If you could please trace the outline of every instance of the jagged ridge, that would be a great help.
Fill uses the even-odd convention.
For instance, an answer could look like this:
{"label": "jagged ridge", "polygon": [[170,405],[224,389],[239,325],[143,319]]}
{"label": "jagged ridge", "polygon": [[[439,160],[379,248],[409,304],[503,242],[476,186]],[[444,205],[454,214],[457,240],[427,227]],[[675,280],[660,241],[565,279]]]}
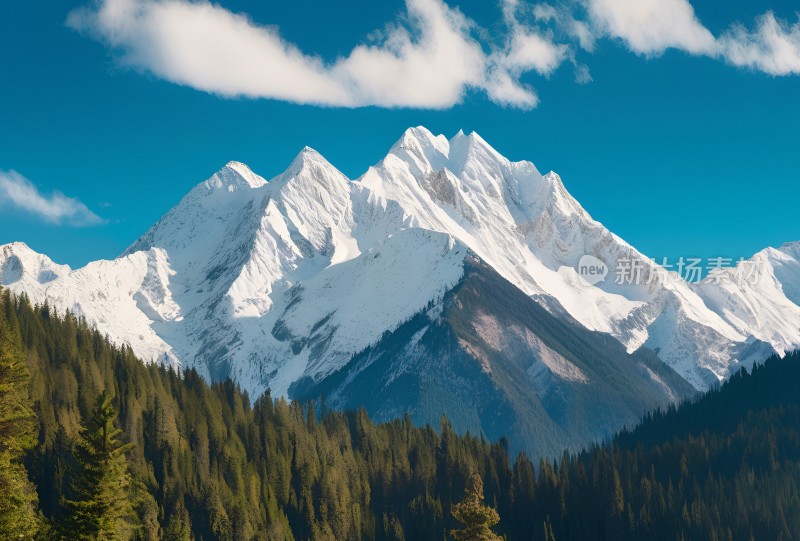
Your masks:
{"label": "jagged ridge", "polygon": [[525,294],[537,300],[555,316],[575,319],[589,330],[613,335],[630,353],[644,346],[659,352],[659,357],[699,390],[716,383],[740,365],[797,348],[800,343],[800,276],[797,244],[757,254],[764,278],[746,287],[708,280],[696,288],[679,279],[644,285],[618,285],[611,279],[592,287],[582,282],[575,269],[580,256],[591,254],[611,266],[622,257],[640,261],[644,278],[659,271],[655,264],[596,221],[571,196],[556,173],[542,175],[531,162],[509,162],[478,135],[460,132],[450,140],[420,127],[407,130],[386,157],[353,182],[312,149],[304,149],[285,172],[268,182],[235,161],[196,187],[120,257],[72,271],[16,243],[2,247],[2,283],[33,298],[82,314],[117,341],[129,343],[142,358],[195,366],[209,379],[232,376],[253,395],[268,387],[280,395],[302,376],[318,380],[343,367],[347,361],[444,295],[460,278],[467,252],[471,252]]}

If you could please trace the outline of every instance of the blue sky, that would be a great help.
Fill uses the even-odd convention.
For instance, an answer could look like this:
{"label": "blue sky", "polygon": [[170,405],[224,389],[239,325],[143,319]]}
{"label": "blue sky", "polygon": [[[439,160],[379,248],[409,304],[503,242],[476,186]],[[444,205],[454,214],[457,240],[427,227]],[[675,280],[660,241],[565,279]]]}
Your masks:
{"label": "blue sky", "polygon": [[[634,14],[654,18],[637,21],[625,7],[631,0],[586,0],[582,3],[553,3],[550,17],[523,1],[509,20],[508,4],[471,0],[441,4],[439,0],[390,1],[370,4],[348,0],[279,2],[222,0],[214,6],[171,0],[177,7],[203,9],[193,30],[202,35],[176,35],[171,20],[140,15],[155,3],[148,0],[103,0],[138,9],[136,22],[103,20],[97,10],[104,6],[90,0],[0,3],[0,189],[0,243],[21,240],[56,260],[76,266],[94,259],[115,257],[192,188],[232,159],[243,161],[267,179],[283,170],[304,144],[314,147],[352,179],[382,158],[406,127],[420,125],[449,136],[459,130],[476,131],[510,159],[531,159],[541,171],[556,170],[574,195],[595,218],[651,257],[738,256],[800,238],[798,152],[800,141],[800,30],[792,1],[718,3],[695,0],[686,13],[687,0],[646,0],[669,12]],[[382,66],[380,53],[356,61],[352,49],[367,42],[386,49],[385,40],[406,33],[416,41],[415,10],[435,9],[459,30],[437,45],[457,56],[445,68],[429,55],[424,39],[402,56],[401,69],[412,75],[407,88],[390,78],[397,70],[389,68],[389,92],[368,75]],[[225,40],[227,31],[253,56],[244,64],[191,72],[197,51],[191,40],[213,35]],[[275,63],[294,61],[275,83],[267,35],[277,39],[280,46],[314,55],[275,58]],[[179,48],[173,38],[193,46],[165,61],[161,47]],[[517,36],[537,39],[522,57],[512,43]],[[577,20],[591,35],[591,47],[573,32]],[[427,78],[429,63],[443,80],[433,86]],[[331,89],[292,83],[305,77]],[[249,19],[228,17],[227,12],[248,14]],[[502,86],[504,73],[514,86]],[[458,41],[460,30],[472,37]],[[475,53],[472,65],[463,59]]]}

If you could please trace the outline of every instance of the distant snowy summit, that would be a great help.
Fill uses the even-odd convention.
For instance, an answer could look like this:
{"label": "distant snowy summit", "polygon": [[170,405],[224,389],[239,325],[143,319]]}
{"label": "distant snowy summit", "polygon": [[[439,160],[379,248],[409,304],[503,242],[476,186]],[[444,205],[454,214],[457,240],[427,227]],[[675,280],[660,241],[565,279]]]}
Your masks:
{"label": "distant snowy summit", "polygon": [[[765,249],[743,264],[756,263],[752,280],[735,280],[735,269],[716,271],[700,284],[690,284],[661,268],[589,216],[554,172],[543,176],[530,161],[510,162],[479,136],[460,132],[450,139],[421,127],[408,129],[384,158],[355,181],[347,178],[316,151],[305,147],[285,172],[267,182],[243,164],[233,161],[196,187],[117,259],[93,262],[78,270],[57,264],[18,242],[0,247],[1,282],[10,289],[81,315],[117,342],[129,344],[142,359],[194,367],[210,380],[231,377],[255,396],[269,388],[275,396],[342,379],[328,391],[343,393],[343,382],[379,362],[364,356],[385,346],[387,339],[417,317],[433,322],[446,316],[445,303],[474,269],[483,269],[514,286],[521,307],[532,301],[554,319],[580,327],[582,333],[610,335],[628,353],[649,350],[695,389],[707,389],[741,366],[800,347],[800,244]],[[521,315],[516,322],[521,342],[514,346],[532,362],[527,378],[534,397],[545,405],[551,385],[591,385],[592,379],[543,338],[543,331]],[[466,353],[486,375],[496,372],[511,339],[489,309],[475,305],[452,341],[453,352]],[[610,276],[592,286],[579,275],[579,261],[588,255],[613,268],[620,260],[633,263],[644,279],[621,284]],[[414,351],[395,346],[383,359],[399,376],[415,361]],[[675,391],[655,372],[650,378],[666,397]]]}

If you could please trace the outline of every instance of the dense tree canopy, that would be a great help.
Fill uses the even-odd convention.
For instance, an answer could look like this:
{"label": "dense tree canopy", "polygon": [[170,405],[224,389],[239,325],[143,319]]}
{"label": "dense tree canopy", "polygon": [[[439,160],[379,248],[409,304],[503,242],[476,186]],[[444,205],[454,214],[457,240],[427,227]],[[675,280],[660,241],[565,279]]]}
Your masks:
{"label": "dense tree canopy", "polygon": [[[4,534],[20,527],[30,537],[38,530],[45,539],[74,523],[77,512],[100,493],[109,494],[116,538],[195,540],[443,540],[450,531],[464,528],[456,503],[483,497],[483,505],[498,512],[500,519],[492,529],[509,540],[592,540],[797,539],[800,535],[800,367],[797,356],[771,360],[751,374],[742,373],[698,401],[648,416],[641,426],[587,452],[533,461],[523,454],[510,461],[506,441],[491,443],[473,435],[457,435],[445,418],[437,429],[413,426],[408,417],[376,426],[363,411],[332,412],[321,402],[305,404],[263,396],[253,401],[229,381],[207,385],[192,369],[181,373],[138,361],[128,347],[116,347],[81,319],[4,293],[0,298],[0,446],[0,471],[17,485],[0,484],[0,528]],[[483,480],[483,491],[468,490],[473,471]],[[96,460],[110,465],[108,476],[92,468]],[[133,511],[116,504],[125,493]]]}
{"label": "dense tree canopy", "polygon": [[29,393],[30,372],[24,357],[19,326],[10,294],[3,290],[0,311],[0,531],[9,538],[26,539],[35,536],[41,524],[36,512],[37,498],[35,487],[29,480],[23,461],[25,451],[36,444],[36,419]]}

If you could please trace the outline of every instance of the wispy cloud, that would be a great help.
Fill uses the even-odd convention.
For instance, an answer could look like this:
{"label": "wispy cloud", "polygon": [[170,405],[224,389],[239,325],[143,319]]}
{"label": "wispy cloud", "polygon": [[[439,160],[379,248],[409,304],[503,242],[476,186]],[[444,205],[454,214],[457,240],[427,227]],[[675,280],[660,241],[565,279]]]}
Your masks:
{"label": "wispy cloud", "polygon": [[776,17],[771,10],[756,18],[756,29],[750,30],[741,23],[734,23],[719,36],[715,36],[698,18],[689,0],[580,0],[576,3],[562,5],[560,9],[550,7],[565,27],[570,24],[571,13],[581,7],[587,12],[588,28],[594,39],[609,37],[622,40],[632,52],[649,56],[658,55],[671,48],[684,51],[691,54],[717,58],[738,67],[745,67],[776,76],[800,75],[800,19],[793,25]]}
{"label": "wispy cloud", "polygon": [[490,99],[498,103],[514,105],[520,107],[535,107],[538,103],[538,97],[530,87],[520,82],[521,78],[525,73],[534,72],[547,77],[570,57],[570,47],[563,44],[555,44],[551,32],[537,29],[526,23],[524,5],[518,0],[505,0],[502,4],[503,16],[507,31],[503,45],[495,50],[489,57],[489,69],[484,87]]}
{"label": "wispy cloud", "polygon": [[169,81],[228,97],[271,98],[299,103],[351,107],[371,105],[393,107],[447,108],[461,101],[468,88],[486,92],[497,103],[527,108],[536,105],[535,90],[519,82],[522,74],[532,71],[549,74],[564,59],[563,46],[555,45],[548,36],[540,34],[511,17],[508,41],[499,47],[481,40],[475,23],[458,10],[439,0],[406,0],[406,17],[383,30],[381,40],[356,46],[347,55],[330,62],[304,52],[281,36],[276,28],[258,25],[246,16],[234,13],[206,0],[101,0],[93,7],[73,11],[66,22],[70,27],[99,39],[115,50],[121,63],[150,72]]}
{"label": "wispy cloud", "polygon": [[91,211],[86,205],[74,198],[68,197],[59,192],[55,191],[49,195],[43,195],[33,183],[15,171],[0,172],[0,204],[8,204],[38,216],[51,223],[58,224],[66,224],[78,226],[85,226],[103,224],[104,220]]}
{"label": "wispy cloud", "polygon": [[800,74],[800,23],[791,26],[769,12],[759,17],[755,31],[736,24],[717,37],[699,20],[689,0],[557,0],[553,3],[500,0],[504,23],[498,40],[459,10],[440,0],[405,0],[406,14],[377,34],[381,37],[356,45],[349,53],[330,61],[304,51],[282,37],[277,28],[260,25],[243,14],[237,14],[207,0],[94,0],[93,5],[70,12],[67,25],[108,45],[122,65],[149,72],[168,81],[225,97],[269,98],[303,104],[349,107],[373,106],[446,109],[462,101],[468,91],[484,92],[494,103],[521,108],[534,108],[539,102],[529,74],[547,77],[566,61],[574,65],[577,82],[590,82],[589,67],[575,58],[593,52],[598,39],[615,39],[637,54],[653,57],[670,48],[720,59],[731,64],[777,75]]}
{"label": "wispy cloud", "polygon": [[580,47],[589,52],[594,51],[595,41],[595,37],[594,33],[587,22],[577,19],[569,10],[557,8],[550,4],[544,3],[533,4],[531,9],[536,20],[545,23],[551,23],[566,33],[567,36],[577,41]]}
{"label": "wispy cloud", "polygon": [[756,31],[750,31],[741,25],[735,25],[718,40],[728,62],[737,66],[747,67],[765,72],[776,76],[800,74],[800,20],[793,25],[778,19],[772,12],[768,12],[758,19]]}

